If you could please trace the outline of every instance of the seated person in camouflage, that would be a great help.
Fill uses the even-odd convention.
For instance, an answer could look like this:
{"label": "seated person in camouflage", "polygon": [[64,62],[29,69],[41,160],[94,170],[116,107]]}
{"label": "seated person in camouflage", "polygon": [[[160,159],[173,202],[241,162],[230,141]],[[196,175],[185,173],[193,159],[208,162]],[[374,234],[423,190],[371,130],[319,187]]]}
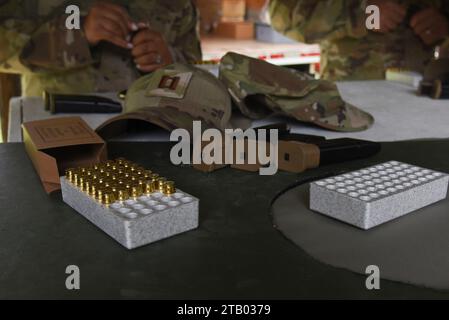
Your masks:
{"label": "seated person in camouflage", "polygon": [[[17,73],[22,74],[22,86],[23,94],[29,96],[40,96],[44,90],[60,93],[87,93],[125,90],[137,77],[173,62],[193,63],[201,59],[201,51],[197,28],[198,19],[195,7],[190,0],[141,0],[97,2],[86,0],[68,1],[62,0],[0,0],[0,72]],[[81,28],[72,30],[66,29],[66,19],[70,16],[64,12],[69,4],[79,5],[81,13]]]}
{"label": "seated person in camouflage", "polygon": [[[435,46],[439,45],[443,47],[449,45],[449,2],[441,0],[417,1],[419,0],[327,0],[323,1],[307,0],[271,0],[269,6],[272,26],[277,30],[298,41],[309,43],[319,43],[321,47],[321,71],[323,79],[334,80],[355,80],[384,79],[386,69],[391,68],[402,68],[422,72],[434,54]],[[380,29],[374,30],[367,30],[366,25],[367,16],[364,9],[369,5],[377,5],[380,12]]]}

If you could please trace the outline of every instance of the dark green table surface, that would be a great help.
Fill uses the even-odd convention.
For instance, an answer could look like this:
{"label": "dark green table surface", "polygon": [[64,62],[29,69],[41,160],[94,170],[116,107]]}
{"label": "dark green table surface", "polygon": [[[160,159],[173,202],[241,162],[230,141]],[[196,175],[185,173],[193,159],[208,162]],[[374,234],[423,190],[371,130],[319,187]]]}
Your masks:
{"label": "dark green table surface", "polygon": [[[379,291],[368,291],[365,287],[365,276],[325,265],[313,259],[283,237],[272,225],[270,214],[270,203],[279,192],[306,179],[320,175],[348,171],[379,162],[393,159],[449,172],[449,140],[387,143],[379,155],[368,159],[315,169],[303,174],[279,173],[273,177],[227,169],[208,174],[199,172],[187,166],[177,167],[169,164],[170,143],[109,143],[110,158],[122,156],[151,168],[163,175],[174,179],[180,188],[200,198],[200,228],[129,252],[123,247],[61,201],[60,192],[48,196],[43,189],[22,144],[0,144],[0,298],[173,298],[190,299],[213,298],[272,298],[277,299],[312,298],[449,298],[449,292],[441,292],[383,280]],[[73,264],[79,266],[81,271],[81,290],[71,292],[65,288],[65,267]]]}

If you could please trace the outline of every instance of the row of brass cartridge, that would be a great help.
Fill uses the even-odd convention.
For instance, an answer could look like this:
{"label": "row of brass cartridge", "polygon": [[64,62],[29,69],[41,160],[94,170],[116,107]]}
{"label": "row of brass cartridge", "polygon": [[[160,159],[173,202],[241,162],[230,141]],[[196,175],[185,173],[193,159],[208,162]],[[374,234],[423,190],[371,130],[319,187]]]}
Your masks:
{"label": "row of brass cartridge", "polygon": [[149,195],[155,192],[160,192],[168,196],[176,192],[174,181],[168,181],[163,177],[134,163],[123,158],[119,158],[115,160],[111,160],[88,167],[72,168],[66,170],[65,175],[66,179],[79,189],[106,206],[117,201],[124,201],[130,199],[135,199],[143,195]]}

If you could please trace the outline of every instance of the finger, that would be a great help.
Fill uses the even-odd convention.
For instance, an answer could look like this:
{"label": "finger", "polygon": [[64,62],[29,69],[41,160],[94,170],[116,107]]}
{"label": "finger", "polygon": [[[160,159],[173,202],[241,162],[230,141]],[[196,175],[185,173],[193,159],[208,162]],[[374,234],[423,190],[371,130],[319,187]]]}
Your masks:
{"label": "finger", "polygon": [[150,27],[150,26],[149,22],[138,22],[137,25],[138,29],[149,29]]}
{"label": "finger", "polygon": [[161,57],[159,53],[157,52],[149,52],[151,53],[147,53],[147,54],[137,58],[134,60],[136,64],[136,65],[143,66],[150,65],[161,64]]}
{"label": "finger", "polygon": [[421,11],[415,14],[411,19],[410,24],[412,28],[417,27],[415,26],[422,22],[421,21],[427,20],[432,18],[432,16],[433,10],[430,8]]}
{"label": "finger", "polygon": [[148,29],[144,29],[144,30],[138,32],[134,37],[132,41],[133,45],[136,46],[137,46],[145,42],[152,41],[157,41],[157,39],[160,39],[160,35],[159,33]]}
{"label": "finger", "polygon": [[100,22],[99,20],[99,25],[101,29],[104,29],[118,37],[127,42],[126,39],[126,35],[124,35],[118,23],[112,20],[106,19],[108,18],[103,18]]}
{"label": "finger", "polygon": [[100,13],[100,17],[104,20],[108,19],[106,20],[112,21],[115,25],[116,23],[116,28],[120,31],[124,39],[130,33],[130,29],[129,29],[126,21],[121,18],[116,12],[112,11],[104,10],[104,11]]}
{"label": "finger", "polygon": [[104,28],[102,28],[99,33],[100,33],[100,37],[102,40],[110,42],[114,44],[119,47],[120,47],[127,49],[131,49],[133,45],[129,43],[114,33]]}
{"label": "finger", "polygon": [[129,30],[133,31],[137,31],[138,29],[137,25],[133,22],[128,13],[123,7],[116,4],[111,3],[107,2],[103,2],[102,4],[105,8],[110,9],[107,11],[113,12],[118,16],[119,16],[121,21],[125,22],[126,25]]}
{"label": "finger", "polygon": [[151,64],[149,65],[136,65],[136,66],[140,71],[145,72],[152,72],[164,66],[161,64]]}
{"label": "finger", "polygon": [[155,41],[147,41],[149,42],[142,43],[134,47],[132,51],[132,55],[136,58],[143,56],[150,52],[157,52],[158,46],[153,42]]}

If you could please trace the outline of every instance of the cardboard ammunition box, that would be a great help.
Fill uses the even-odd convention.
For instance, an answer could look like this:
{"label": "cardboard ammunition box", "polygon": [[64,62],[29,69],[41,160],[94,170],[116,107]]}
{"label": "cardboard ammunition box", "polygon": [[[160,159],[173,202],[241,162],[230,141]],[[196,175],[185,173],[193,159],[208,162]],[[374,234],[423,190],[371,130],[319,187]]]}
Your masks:
{"label": "cardboard ammunition box", "polygon": [[67,168],[92,165],[107,159],[107,154],[106,145],[103,139],[99,136],[79,117],[64,117],[44,120],[27,122],[22,125],[23,134],[26,151],[31,159],[42,182],[45,192],[50,193],[60,189],[60,176],[63,175]]}
{"label": "cardboard ammunition box", "polygon": [[246,1],[244,0],[222,0],[221,3],[221,21],[224,22],[240,22],[244,21],[246,9]]}
{"label": "cardboard ammunition box", "polygon": [[236,39],[241,40],[250,39],[254,39],[254,24],[251,22],[220,22],[215,32],[216,35],[220,37]]}
{"label": "cardboard ammunition box", "polygon": [[264,6],[266,2],[266,0],[246,0],[246,5],[247,9],[257,10],[261,10]]}

